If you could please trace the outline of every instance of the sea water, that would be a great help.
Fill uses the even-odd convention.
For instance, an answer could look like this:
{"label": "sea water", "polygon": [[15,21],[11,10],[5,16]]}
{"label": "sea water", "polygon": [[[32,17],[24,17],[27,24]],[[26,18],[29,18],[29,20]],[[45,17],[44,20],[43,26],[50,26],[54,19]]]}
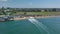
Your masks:
{"label": "sea water", "polygon": [[39,18],[35,19],[29,19],[31,18],[24,20],[20,20],[12,21],[0,22],[0,34],[60,34],[60,17],[53,17],[49,18],[41,18],[37,19]]}

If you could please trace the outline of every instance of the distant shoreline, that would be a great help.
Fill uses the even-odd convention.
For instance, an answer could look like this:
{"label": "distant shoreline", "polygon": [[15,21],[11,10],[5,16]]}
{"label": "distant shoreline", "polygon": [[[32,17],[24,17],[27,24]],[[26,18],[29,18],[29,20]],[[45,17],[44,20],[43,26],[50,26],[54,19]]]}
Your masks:
{"label": "distant shoreline", "polygon": [[[60,17],[60,16],[37,16],[32,18],[44,18],[55,17]],[[14,18],[14,20],[21,20],[28,19],[33,16],[29,16],[31,17],[27,17],[19,18]]]}

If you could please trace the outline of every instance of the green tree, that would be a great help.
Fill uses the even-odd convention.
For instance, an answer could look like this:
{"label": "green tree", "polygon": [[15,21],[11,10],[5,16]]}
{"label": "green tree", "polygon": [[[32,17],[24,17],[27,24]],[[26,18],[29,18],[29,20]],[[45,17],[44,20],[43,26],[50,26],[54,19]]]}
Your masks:
{"label": "green tree", "polygon": [[24,15],[27,15],[26,11],[25,13],[24,11]]}
{"label": "green tree", "polygon": [[6,9],[3,7],[2,8],[2,12],[5,16],[6,14],[4,10]]}

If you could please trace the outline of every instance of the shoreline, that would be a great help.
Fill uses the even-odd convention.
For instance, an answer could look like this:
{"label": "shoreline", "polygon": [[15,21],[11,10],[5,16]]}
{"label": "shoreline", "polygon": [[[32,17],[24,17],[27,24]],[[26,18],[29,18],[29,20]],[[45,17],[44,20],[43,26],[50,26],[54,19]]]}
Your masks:
{"label": "shoreline", "polygon": [[32,17],[33,18],[45,18],[56,17],[60,17],[60,16],[34,16],[36,17],[29,16],[31,17],[27,17],[19,18],[14,18],[14,20],[21,20],[28,19]]}

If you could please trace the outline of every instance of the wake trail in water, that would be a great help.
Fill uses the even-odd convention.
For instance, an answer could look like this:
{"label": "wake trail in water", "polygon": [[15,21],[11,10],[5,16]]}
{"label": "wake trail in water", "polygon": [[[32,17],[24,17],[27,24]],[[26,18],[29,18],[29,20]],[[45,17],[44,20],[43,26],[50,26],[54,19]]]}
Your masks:
{"label": "wake trail in water", "polygon": [[49,28],[37,20],[33,18],[29,18],[28,20],[32,23],[40,30],[42,30],[39,28],[43,28],[41,29],[46,30],[44,31],[48,33],[46,34],[53,34],[53,31],[50,31]]}

